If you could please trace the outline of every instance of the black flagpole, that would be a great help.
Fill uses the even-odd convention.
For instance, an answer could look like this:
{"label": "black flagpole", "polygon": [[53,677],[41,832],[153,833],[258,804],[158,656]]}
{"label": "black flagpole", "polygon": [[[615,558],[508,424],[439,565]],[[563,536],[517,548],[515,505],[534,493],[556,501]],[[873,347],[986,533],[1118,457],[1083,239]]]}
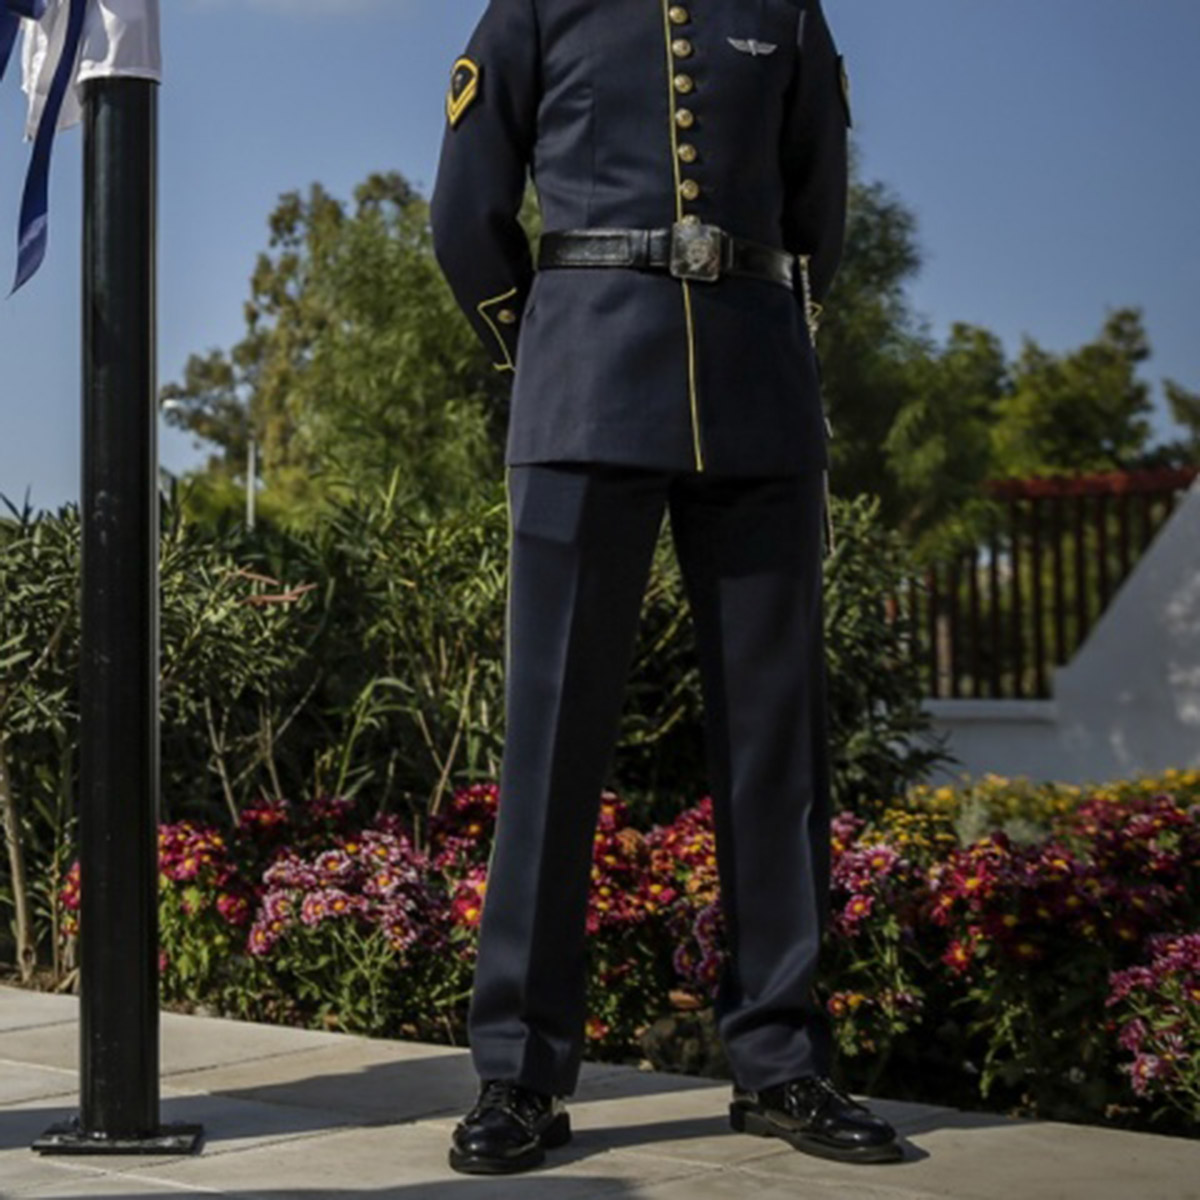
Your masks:
{"label": "black flagpole", "polygon": [[157,84],[136,77],[93,80],[85,85],[83,291],[82,647],[80,687],[80,824],[81,858],[80,977],[81,1110],[76,1119],[54,1126],[32,1144],[37,1151],[63,1153],[186,1153],[197,1149],[204,1133],[199,1125],[160,1125],[157,882],[159,767],[158,657],[159,653],[158,566],[159,529],[156,349]]}

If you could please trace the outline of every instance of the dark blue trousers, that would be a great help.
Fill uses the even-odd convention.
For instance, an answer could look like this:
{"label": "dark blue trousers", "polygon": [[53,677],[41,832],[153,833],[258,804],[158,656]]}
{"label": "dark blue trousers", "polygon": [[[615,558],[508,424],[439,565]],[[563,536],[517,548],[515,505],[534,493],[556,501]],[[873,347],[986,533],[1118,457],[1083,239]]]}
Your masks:
{"label": "dark blue trousers", "polygon": [[732,958],[717,1001],[718,1026],[738,1084],[755,1089],[831,1067],[832,1042],[827,1016],[812,994],[830,886],[830,805],[822,602],[822,475],[749,478],[590,463],[512,465],[507,472],[511,535],[506,643],[506,725],[498,813],[469,1018],[469,1039],[476,1072],[564,1096],[576,1090],[584,1040],[586,966],[585,927],[592,849],[599,802],[614,751],[622,702],[655,543],[666,511],[694,622],[703,686],[706,742],[722,900]]}

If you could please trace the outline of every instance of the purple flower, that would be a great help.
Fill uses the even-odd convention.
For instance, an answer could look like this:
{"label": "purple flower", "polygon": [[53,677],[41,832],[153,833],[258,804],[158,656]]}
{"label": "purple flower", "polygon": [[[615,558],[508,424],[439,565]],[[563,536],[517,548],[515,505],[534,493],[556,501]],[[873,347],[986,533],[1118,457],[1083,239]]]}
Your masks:
{"label": "purple flower", "polygon": [[1139,1053],[1148,1031],[1145,1022],[1140,1018],[1134,1018],[1124,1028],[1117,1039],[1121,1047],[1135,1055]]}

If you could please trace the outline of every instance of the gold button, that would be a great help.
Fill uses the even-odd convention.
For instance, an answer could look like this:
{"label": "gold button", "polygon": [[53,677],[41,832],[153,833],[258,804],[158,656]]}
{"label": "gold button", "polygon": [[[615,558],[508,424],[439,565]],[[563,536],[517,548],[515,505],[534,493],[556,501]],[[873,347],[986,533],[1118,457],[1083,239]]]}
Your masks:
{"label": "gold button", "polygon": [[698,154],[697,150],[695,146],[687,143],[681,143],[678,148],[678,155],[681,160],[686,163],[691,163],[697,160]]}
{"label": "gold button", "polygon": [[510,325],[516,323],[518,318],[516,312],[510,308],[502,308],[497,313],[497,319],[501,324]]}
{"label": "gold button", "polygon": [[672,52],[676,57],[685,58],[690,56],[693,51],[692,43],[686,39],[681,38],[673,41],[671,46]]}
{"label": "gold button", "polygon": [[691,76],[682,73],[675,76],[674,81],[674,86],[677,92],[684,94],[691,93],[694,87],[694,82]]}
{"label": "gold button", "polygon": [[687,129],[693,126],[695,119],[693,112],[686,108],[679,108],[676,113],[675,118],[677,125],[682,128]]}
{"label": "gold button", "polygon": [[687,23],[690,19],[690,15],[688,11],[685,7],[676,5],[671,7],[668,11],[669,20],[676,25],[681,25]]}
{"label": "gold button", "polygon": [[700,219],[697,214],[685,214],[681,219],[681,223],[685,225],[691,226],[700,225]]}
{"label": "gold button", "polygon": [[689,179],[682,182],[680,189],[681,194],[685,200],[692,201],[696,199],[700,193],[700,187],[695,180]]}

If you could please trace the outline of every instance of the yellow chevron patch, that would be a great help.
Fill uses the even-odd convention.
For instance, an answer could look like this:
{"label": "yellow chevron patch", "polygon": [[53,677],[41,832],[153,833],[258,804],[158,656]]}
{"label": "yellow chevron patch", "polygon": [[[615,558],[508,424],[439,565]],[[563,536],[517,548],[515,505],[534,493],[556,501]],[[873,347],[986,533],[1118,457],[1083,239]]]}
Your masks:
{"label": "yellow chevron patch", "polygon": [[452,128],[457,126],[473,102],[478,98],[481,72],[480,66],[468,57],[461,57],[454,63],[451,75],[451,82],[446,101],[447,115]]}

